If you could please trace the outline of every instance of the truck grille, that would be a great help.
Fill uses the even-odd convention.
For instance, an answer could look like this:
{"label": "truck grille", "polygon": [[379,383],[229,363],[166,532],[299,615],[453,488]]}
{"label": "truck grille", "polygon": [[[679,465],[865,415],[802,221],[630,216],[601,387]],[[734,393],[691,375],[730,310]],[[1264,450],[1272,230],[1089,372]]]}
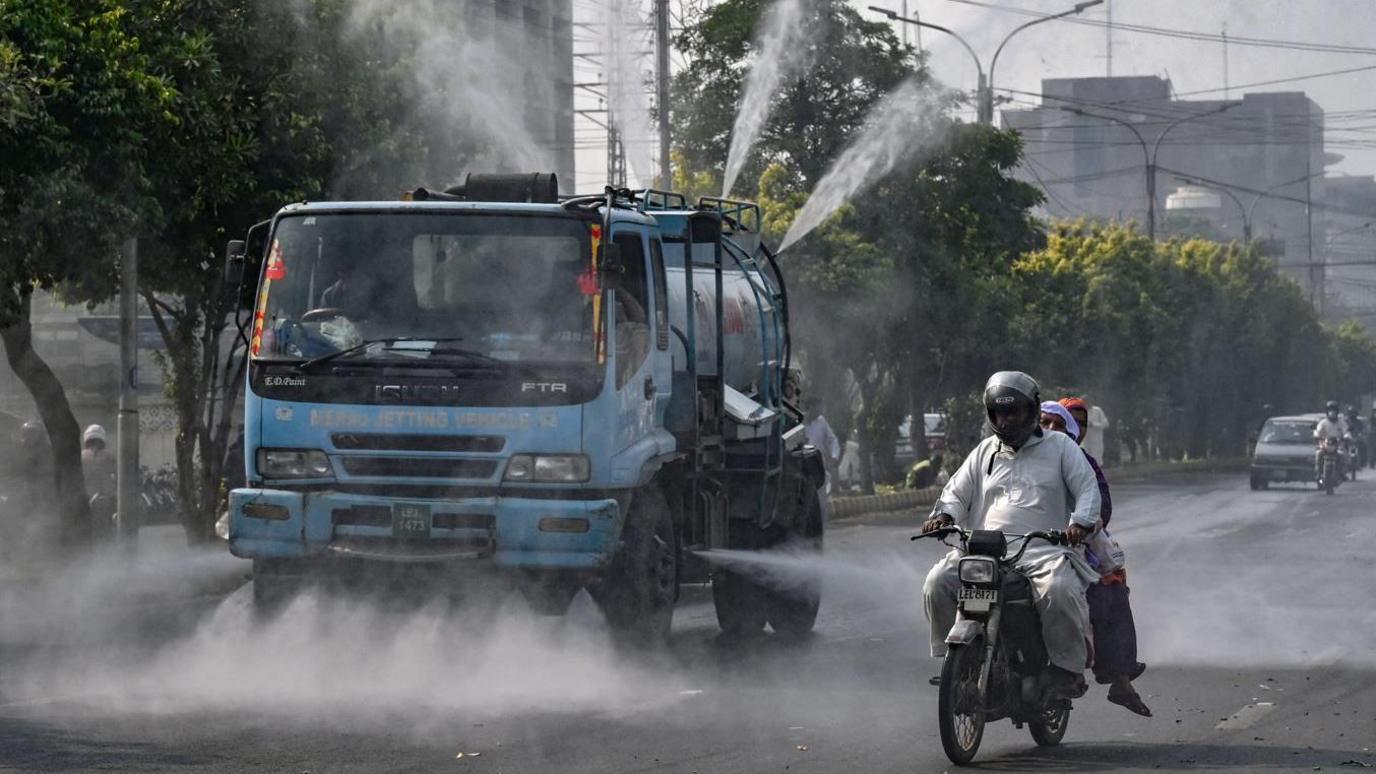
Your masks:
{"label": "truck grille", "polygon": [[[332,510],[332,519],[335,526],[356,526],[386,528],[392,527],[392,509],[385,505],[355,505],[348,508],[337,508]],[[495,517],[491,514],[481,514],[437,512],[432,515],[432,528],[447,530],[470,529],[490,532],[495,529]]]}
{"label": "truck grille", "polygon": [[342,457],[342,466],[347,473],[354,476],[384,476],[389,477],[483,479],[489,478],[495,473],[498,463],[494,460],[392,457]]}
{"label": "truck grille", "polygon": [[506,440],[498,436],[393,434],[333,433],[330,438],[337,450],[419,451],[438,452],[467,452],[490,453],[501,452]]}

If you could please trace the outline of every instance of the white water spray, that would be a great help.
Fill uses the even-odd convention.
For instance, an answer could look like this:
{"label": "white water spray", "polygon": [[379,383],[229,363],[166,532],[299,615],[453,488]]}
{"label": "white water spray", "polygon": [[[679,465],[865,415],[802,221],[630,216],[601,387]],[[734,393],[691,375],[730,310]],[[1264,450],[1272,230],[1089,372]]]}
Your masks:
{"label": "white water spray", "polygon": [[611,122],[619,133],[629,172],[642,185],[651,185],[655,176],[653,138],[646,82],[647,60],[645,53],[651,49],[647,28],[640,17],[638,0],[610,0],[607,12],[606,37],[603,42],[605,55],[609,116]]}
{"label": "white water spray", "polygon": [[495,170],[552,169],[557,161],[549,139],[536,137],[525,119],[529,105],[550,104],[553,86],[537,64],[530,62],[521,49],[522,30],[498,16],[484,20],[459,14],[451,4],[436,0],[416,0],[401,5],[382,0],[356,0],[349,8],[348,33],[357,37],[381,36],[388,49],[413,64],[410,68],[418,104],[414,105],[418,120],[449,134],[467,133],[484,143],[473,167]]}
{"label": "white water spray", "polygon": [[855,141],[836,159],[815,187],[783,239],[779,250],[787,248],[821,224],[854,195],[890,172],[901,163],[932,148],[942,135],[940,105],[931,90],[911,79],[899,86],[870,111],[866,124]]}
{"label": "white water spray", "polygon": [[774,97],[784,83],[806,67],[809,61],[810,48],[805,45],[805,0],[779,0],[766,12],[755,42],[758,55],[747,76],[734,122],[725,170],[722,197],[728,197],[745,163],[748,153],[762,132]]}

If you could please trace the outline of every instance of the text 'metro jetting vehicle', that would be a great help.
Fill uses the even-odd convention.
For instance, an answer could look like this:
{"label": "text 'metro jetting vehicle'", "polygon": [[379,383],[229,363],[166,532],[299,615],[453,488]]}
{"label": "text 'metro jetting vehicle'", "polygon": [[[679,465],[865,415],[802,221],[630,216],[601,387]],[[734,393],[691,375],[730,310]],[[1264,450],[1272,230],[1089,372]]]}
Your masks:
{"label": "text 'metro jetting vehicle'", "polygon": [[396,587],[465,593],[494,577],[517,585],[541,612],[562,613],[578,590],[587,588],[620,638],[650,642],[667,635],[680,583],[710,581],[720,626],[737,635],[772,627],[780,635],[800,636],[813,628],[821,589],[811,575],[787,587],[769,586],[705,562],[700,552],[718,548],[820,551],[825,520],[822,459],[804,438],[789,350],[787,294],[774,256],[759,240],[760,211],[755,204],[644,190],[559,199],[553,174],[475,175],[442,193],[420,189],[398,201],[294,203],[228,246],[227,277],[239,287],[250,354],[245,413],[246,486],[230,493],[229,549],[253,561],[254,603],[271,611],[304,583],[355,582],[375,590]]}

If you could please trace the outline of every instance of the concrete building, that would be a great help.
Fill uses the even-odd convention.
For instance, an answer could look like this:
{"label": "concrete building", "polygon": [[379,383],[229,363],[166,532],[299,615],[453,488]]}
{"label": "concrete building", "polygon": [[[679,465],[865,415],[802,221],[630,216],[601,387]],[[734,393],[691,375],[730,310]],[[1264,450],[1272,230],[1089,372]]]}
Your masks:
{"label": "concrete building", "polygon": [[[1326,223],[1321,204],[1326,200],[1324,118],[1321,108],[1301,92],[1251,93],[1229,100],[1176,100],[1169,79],[1144,76],[1043,80],[1041,106],[1002,111],[1002,124],[1021,132],[1027,154],[1018,176],[1047,191],[1046,213],[1053,217],[1134,220],[1145,229],[1149,216],[1148,191],[1153,181],[1157,237],[1178,233],[1198,234],[1221,239],[1242,239],[1247,232],[1323,305],[1317,264],[1323,257]],[[1155,168],[1154,181],[1149,179],[1148,168]]]}
{"label": "concrete building", "polygon": [[1325,180],[1326,196],[1323,213],[1326,302],[1331,317],[1354,317],[1370,327],[1376,327],[1376,178],[1365,176],[1335,176]]}

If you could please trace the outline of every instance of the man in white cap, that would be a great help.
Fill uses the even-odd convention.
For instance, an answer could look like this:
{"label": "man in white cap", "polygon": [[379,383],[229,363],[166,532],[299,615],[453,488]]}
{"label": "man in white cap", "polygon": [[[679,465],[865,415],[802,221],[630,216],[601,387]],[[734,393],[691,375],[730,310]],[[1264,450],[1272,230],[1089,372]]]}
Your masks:
{"label": "man in white cap", "polygon": [[[923,527],[924,534],[950,524],[1017,534],[1038,530],[1064,530],[1072,546],[1083,541],[1099,517],[1100,499],[1096,478],[1078,445],[1068,436],[1058,432],[1044,433],[1039,425],[1041,402],[1037,382],[1023,372],[1005,371],[994,374],[987,383],[982,397],[994,434],[975,447],[946,486]],[[1088,657],[1085,639],[1090,617],[1084,591],[1099,577],[1074,550],[1066,546],[1035,542],[1028,548],[1017,568],[1031,582],[1050,664],[1042,679],[1045,699],[1079,698],[1088,689],[1082,676]],[[924,597],[933,657],[945,657],[945,637],[956,620],[959,552],[954,550],[935,564],[925,580]]]}

